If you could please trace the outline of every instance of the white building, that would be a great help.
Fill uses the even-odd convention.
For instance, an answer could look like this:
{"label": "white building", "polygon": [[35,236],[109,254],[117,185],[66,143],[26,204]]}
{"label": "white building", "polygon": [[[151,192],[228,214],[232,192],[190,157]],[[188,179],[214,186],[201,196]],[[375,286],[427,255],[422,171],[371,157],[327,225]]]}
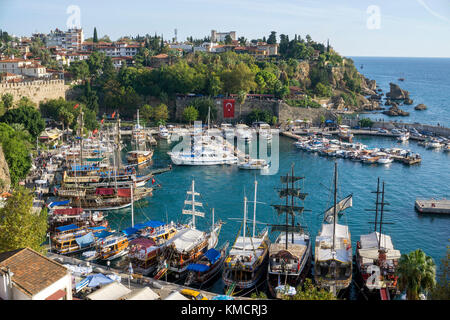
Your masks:
{"label": "white building", "polygon": [[65,32],[60,30],[56,27],[55,31],[51,31],[46,38],[46,47],[60,47],[69,50],[80,50],[84,39],[83,29],[72,28]]}
{"label": "white building", "polygon": [[0,73],[10,73],[22,75],[32,77],[38,78],[47,77],[48,73],[46,72],[46,68],[37,62],[33,60],[22,59],[14,58],[14,56],[10,59],[0,60]]}
{"label": "white building", "polygon": [[106,45],[100,45],[96,47],[99,52],[103,52],[106,56],[113,57],[133,57],[138,53],[139,45],[136,45],[128,44],[124,42],[115,42],[117,43],[113,43]]}
{"label": "white building", "polygon": [[0,299],[7,300],[72,300],[72,281],[70,271],[62,265],[44,256],[29,248],[24,248],[6,252],[0,253]]}
{"label": "white building", "polygon": [[235,31],[225,32],[218,32],[215,30],[211,30],[211,41],[214,42],[224,42],[226,38],[228,35],[230,36],[232,40],[236,40],[236,33]]}

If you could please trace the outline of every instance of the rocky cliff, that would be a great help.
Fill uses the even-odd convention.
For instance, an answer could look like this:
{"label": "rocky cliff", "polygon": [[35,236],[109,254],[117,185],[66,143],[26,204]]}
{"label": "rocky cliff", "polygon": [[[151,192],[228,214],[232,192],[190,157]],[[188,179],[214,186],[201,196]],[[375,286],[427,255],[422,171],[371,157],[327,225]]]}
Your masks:
{"label": "rocky cliff", "polygon": [[1,146],[0,147],[0,192],[9,191],[10,186],[11,182],[10,179],[9,168],[7,163]]}

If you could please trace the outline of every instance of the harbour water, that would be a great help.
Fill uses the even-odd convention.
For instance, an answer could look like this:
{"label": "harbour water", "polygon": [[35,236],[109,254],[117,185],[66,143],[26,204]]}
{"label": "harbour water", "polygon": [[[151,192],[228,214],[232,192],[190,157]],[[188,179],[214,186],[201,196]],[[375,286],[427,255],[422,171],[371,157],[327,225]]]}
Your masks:
{"label": "harbour water", "polygon": [[[232,245],[240,226],[240,222],[228,218],[243,218],[243,195],[253,202],[254,180],[258,180],[258,200],[257,209],[257,221],[265,223],[280,222],[276,212],[270,205],[280,203],[275,188],[280,187],[280,175],[284,175],[290,170],[291,164],[295,163],[295,173],[304,177],[304,189],[308,195],[303,205],[310,210],[303,214],[304,222],[314,238],[321,225],[324,210],[332,205],[333,198],[332,194],[333,162],[338,161],[340,198],[353,193],[353,207],[346,210],[343,219],[350,227],[354,250],[361,234],[373,231],[374,212],[365,210],[375,208],[375,192],[378,177],[387,184],[385,200],[388,204],[383,221],[394,223],[384,225],[383,230],[391,236],[395,247],[404,253],[420,248],[433,258],[438,266],[446,253],[446,247],[449,243],[450,217],[442,215],[421,215],[414,210],[415,198],[450,198],[450,153],[426,149],[413,141],[401,143],[392,138],[355,136],[354,140],[372,147],[400,147],[422,155],[422,164],[409,166],[394,162],[388,165],[369,165],[344,159],[327,158],[295,148],[292,139],[280,136],[279,143],[279,169],[276,175],[261,175],[251,170],[241,170],[236,166],[174,166],[172,171],[156,176],[156,183],[161,187],[155,189],[152,197],[135,205],[135,224],[150,219],[165,221],[185,221],[190,217],[181,215],[187,190],[194,178],[196,182],[196,191],[200,193],[206,214],[204,219],[197,219],[198,228],[205,230],[211,223],[211,208],[215,208],[215,218],[225,222],[220,235],[219,246],[228,240]],[[448,100],[447,88],[450,83],[434,83],[441,96],[437,96],[425,87],[435,88],[432,84],[415,82],[415,73],[392,71],[389,67],[396,59],[378,58],[354,58],[356,66],[364,65],[363,71],[370,79],[376,79],[385,92],[389,87],[388,83],[402,76],[407,80],[399,85],[410,92],[415,104],[426,103],[430,108],[416,118],[412,117],[403,119],[410,122],[417,121],[434,124],[439,119],[441,124],[449,126],[449,111],[443,103]],[[153,167],[163,167],[172,163],[167,153],[176,144],[160,140],[155,148]],[[131,209],[108,214],[111,227],[121,230],[131,225]],[[220,279],[213,287],[212,291],[221,292],[222,285]],[[379,62],[385,67],[385,74],[375,68]],[[253,215],[253,203],[249,204],[249,214]],[[423,76],[424,83],[434,77]],[[271,240],[275,240],[276,234],[271,234]],[[258,224],[256,228],[263,228],[263,224]],[[418,64],[429,63],[419,60]],[[450,61],[443,59],[444,65]],[[410,114],[415,115],[414,109]]]}

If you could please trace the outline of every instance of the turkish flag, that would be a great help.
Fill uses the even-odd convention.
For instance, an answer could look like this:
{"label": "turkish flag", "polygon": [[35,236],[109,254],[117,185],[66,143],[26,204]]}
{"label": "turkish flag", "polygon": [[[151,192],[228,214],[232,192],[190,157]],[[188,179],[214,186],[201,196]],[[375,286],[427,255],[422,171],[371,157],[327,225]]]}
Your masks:
{"label": "turkish flag", "polygon": [[115,111],[114,111],[111,117],[114,118],[116,113]]}
{"label": "turkish flag", "polygon": [[101,124],[103,124],[104,120],[103,118],[101,121]]}
{"label": "turkish flag", "polygon": [[76,104],[74,107],[74,109],[78,108],[79,106],[79,104]]}
{"label": "turkish flag", "polygon": [[233,99],[224,99],[223,102],[223,117],[226,118],[234,118],[234,110],[235,100]]}

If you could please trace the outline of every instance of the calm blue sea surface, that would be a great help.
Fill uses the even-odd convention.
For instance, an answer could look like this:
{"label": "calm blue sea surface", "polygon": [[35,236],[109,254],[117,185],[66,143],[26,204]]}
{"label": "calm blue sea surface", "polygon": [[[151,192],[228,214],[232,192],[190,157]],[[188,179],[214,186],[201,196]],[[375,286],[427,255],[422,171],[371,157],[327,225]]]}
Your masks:
{"label": "calm blue sea surface", "polygon": [[[365,76],[370,79],[374,79],[385,94],[390,90],[389,82],[392,82],[399,85],[403,89],[409,91],[410,97],[415,102],[411,105],[403,105],[399,107],[411,114],[407,117],[390,117],[381,113],[370,115],[370,117],[376,119],[395,120],[412,123],[417,122],[435,125],[438,123],[449,128],[450,124],[450,58],[401,58],[379,57],[350,57],[354,62],[357,69]],[[429,109],[422,111],[417,111],[413,108],[420,103],[425,104]],[[384,98],[382,107],[388,108],[391,106],[384,106]],[[404,78],[404,81],[399,81],[398,78]]]}
{"label": "calm blue sea surface", "polygon": [[[201,192],[201,200],[206,208],[206,218],[197,218],[199,230],[207,228],[211,222],[210,208],[215,208],[215,218],[225,222],[220,235],[219,246],[226,241],[233,243],[241,223],[229,219],[243,217],[243,196],[247,195],[249,202],[253,200],[255,176],[258,182],[258,201],[263,202],[257,205],[257,221],[269,223],[282,222],[270,205],[281,203],[274,188],[280,187],[280,175],[284,175],[290,170],[291,164],[295,163],[295,174],[304,176],[304,190],[309,194],[304,203],[305,208],[311,210],[303,214],[304,222],[309,228],[311,235],[315,237],[321,225],[324,210],[331,206],[333,201],[332,186],[334,159],[322,157],[296,149],[291,139],[280,137],[279,146],[279,172],[274,175],[261,175],[249,170],[241,170],[234,166],[174,166],[172,171],[156,176],[156,183],[162,186],[155,190],[153,196],[137,204],[135,210],[135,224],[150,219],[166,221],[185,220],[190,217],[181,214],[191,181],[195,179],[196,191]],[[350,227],[354,249],[360,235],[373,231],[374,212],[365,210],[375,208],[375,192],[378,177],[385,182],[385,200],[388,204],[383,221],[394,223],[384,225],[383,232],[390,234],[395,247],[405,254],[420,247],[433,258],[438,266],[445,255],[450,236],[450,216],[420,215],[414,209],[415,198],[450,198],[450,153],[428,150],[412,141],[401,144],[391,138],[365,137],[357,136],[355,140],[374,147],[400,147],[420,154],[423,160],[420,165],[408,166],[395,162],[389,165],[367,165],[338,158],[339,181],[338,185],[340,198],[353,193],[353,207],[346,210],[341,222],[346,222]],[[411,119],[427,123],[439,122],[448,126],[450,118],[447,104],[449,93],[449,80],[450,59],[354,58],[356,66],[364,65],[363,72],[370,78],[376,79],[385,91],[388,87],[388,83],[400,77],[407,78],[401,87],[410,91],[415,104],[423,102],[430,108],[418,116],[413,109]],[[176,143],[159,142],[155,150],[153,167],[163,167],[172,163],[167,153]],[[120,230],[131,225],[131,209],[108,214],[111,225]],[[253,216],[253,204],[249,203],[249,216]],[[220,293],[220,283],[213,288]],[[408,110],[413,107],[404,107]]]}

